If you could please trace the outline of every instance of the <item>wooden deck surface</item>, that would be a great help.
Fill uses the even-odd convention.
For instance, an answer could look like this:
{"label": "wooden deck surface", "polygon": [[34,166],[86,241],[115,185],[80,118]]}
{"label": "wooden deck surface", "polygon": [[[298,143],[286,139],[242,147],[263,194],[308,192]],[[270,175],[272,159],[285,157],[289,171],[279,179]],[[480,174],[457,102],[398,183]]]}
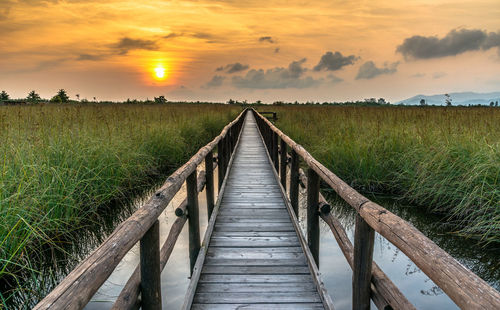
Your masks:
{"label": "wooden deck surface", "polygon": [[253,115],[248,112],[243,129],[224,188],[220,205],[193,299],[191,309],[325,309],[319,294],[304,251],[284,200],[281,188],[271,165]]}

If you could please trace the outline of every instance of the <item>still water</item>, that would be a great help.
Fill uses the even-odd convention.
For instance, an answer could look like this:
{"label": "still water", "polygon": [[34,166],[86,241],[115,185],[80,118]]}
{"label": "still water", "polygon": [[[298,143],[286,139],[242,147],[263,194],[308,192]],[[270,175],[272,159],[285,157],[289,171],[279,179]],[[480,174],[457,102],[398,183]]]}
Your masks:
{"label": "still water", "polygon": [[[405,206],[387,200],[378,202],[411,223],[445,250],[496,288],[500,289],[500,274],[499,249],[485,250],[462,238],[441,232],[438,223],[439,218],[419,212],[410,206]],[[375,235],[374,260],[409,300],[419,309],[458,309],[456,305],[405,255],[380,235]],[[351,309],[351,280],[352,272],[327,225],[321,221],[320,256],[320,270],[323,280],[336,308],[340,310]],[[189,281],[188,235],[186,224],[161,275],[162,287],[162,300],[164,309],[178,309],[182,304]],[[125,257],[108,280],[95,295],[85,310],[109,309],[139,262],[139,249],[137,244]],[[170,227],[176,218],[174,211],[185,197],[185,187],[183,187],[162,214],[160,218],[160,244],[166,240]],[[334,214],[340,219],[352,243],[354,232],[354,213],[349,206],[330,195]],[[202,239],[208,222],[206,208],[205,191],[199,193],[200,221],[200,231]],[[299,219],[305,233],[305,191],[301,188]],[[141,201],[137,201],[137,206],[141,206]],[[217,183],[217,171],[214,175]]]}

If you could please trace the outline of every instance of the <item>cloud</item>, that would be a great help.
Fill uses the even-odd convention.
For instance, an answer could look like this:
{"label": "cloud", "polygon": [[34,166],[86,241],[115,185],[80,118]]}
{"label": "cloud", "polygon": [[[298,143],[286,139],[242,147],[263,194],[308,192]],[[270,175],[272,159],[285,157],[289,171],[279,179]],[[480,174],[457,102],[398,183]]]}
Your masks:
{"label": "cloud", "polygon": [[249,67],[249,65],[244,65],[238,62],[237,62],[233,64],[228,64],[225,66],[221,66],[217,68],[216,69],[217,72],[226,71],[226,73],[231,74],[247,70]]}
{"label": "cloud", "polygon": [[170,39],[182,36],[184,34],[180,34],[178,33],[173,32],[165,36],[162,37],[165,39]]}
{"label": "cloud", "polygon": [[315,71],[325,70],[330,71],[335,71],[340,69],[345,66],[355,64],[353,63],[360,58],[353,55],[344,56],[339,52],[333,53],[329,51],[322,56],[318,64],[314,68]]}
{"label": "cloud", "polygon": [[257,40],[260,42],[267,42],[273,44],[275,43],[275,39],[274,41],[273,38],[270,36],[264,36],[262,37],[261,37]]}
{"label": "cloud", "polygon": [[206,83],[206,84],[201,87],[206,89],[210,88],[214,88],[219,87],[222,85],[225,78],[224,76],[216,75],[214,76],[213,76],[211,80]]}
{"label": "cloud", "polygon": [[266,70],[260,69],[253,69],[247,72],[246,76],[236,76],[232,78],[232,83],[236,88],[257,89],[273,89],[296,88],[306,88],[319,85],[323,80],[321,79],[317,80],[310,77],[302,77],[304,73],[308,69],[301,67],[306,60],[304,57],[303,59],[290,63],[288,68],[278,67]]}
{"label": "cloud", "polygon": [[419,78],[424,77],[427,75],[424,73],[417,73],[412,75],[409,77],[415,78]]}
{"label": "cloud", "polygon": [[330,74],[327,76],[327,80],[331,82],[329,83],[336,84],[337,84],[345,80],[343,80],[343,79],[336,76],[332,74]]}
{"label": "cloud", "polygon": [[279,53],[280,52],[280,48],[278,46],[276,49],[275,47],[274,53]]}
{"label": "cloud", "polygon": [[100,55],[84,54],[80,54],[78,58],[76,59],[79,61],[96,61],[100,60],[104,58],[104,55]]}
{"label": "cloud", "polygon": [[396,52],[400,53],[407,59],[424,59],[444,57],[449,56],[454,56],[468,51],[481,50],[487,50],[496,47],[500,47],[500,32],[492,32],[488,33],[485,31],[477,29],[459,29],[461,30],[453,29],[441,39],[435,36],[428,36],[428,37],[416,35],[405,39],[403,43],[397,47]]}
{"label": "cloud", "polygon": [[121,56],[126,54],[131,50],[135,50],[139,49],[146,50],[155,50],[158,48],[156,42],[151,40],[134,39],[126,37],[125,37],[121,39],[118,42],[110,47],[115,48]]}
{"label": "cloud", "polygon": [[397,66],[399,65],[399,62],[391,63],[392,64],[384,63],[384,64],[382,68],[378,68],[373,61],[367,61],[360,67],[357,75],[355,79],[357,80],[360,79],[372,79],[380,75],[387,74],[393,74],[398,71],[397,70]]}

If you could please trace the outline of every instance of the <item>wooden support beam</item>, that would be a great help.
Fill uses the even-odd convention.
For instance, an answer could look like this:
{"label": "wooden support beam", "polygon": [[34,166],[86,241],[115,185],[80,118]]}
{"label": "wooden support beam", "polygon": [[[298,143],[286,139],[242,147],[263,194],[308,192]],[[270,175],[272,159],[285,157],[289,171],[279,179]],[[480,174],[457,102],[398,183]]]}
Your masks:
{"label": "wooden support beam", "polygon": [[287,170],[287,146],[286,142],[282,139],[280,141],[280,177],[281,183],[286,192],[287,186],[287,182],[286,184],[287,176],[286,178]]}
{"label": "wooden support beam", "polygon": [[208,219],[210,219],[214,206],[214,181],[213,168],[214,170],[213,153],[209,152],[205,158],[205,181],[206,187],[205,191],[206,193],[206,197],[207,209]]}
{"label": "wooden support beam", "polygon": [[142,310],[160,310],[162,302],[161,301],[160,258],[159,237],[159,221],[156,220],[140,241],[140,255],[141,277]]}
{"label": "wooden support beam", "polygon": [[308,169],[307,199],[307,239],[310,250],[315,261],[317,266],[319,267],[319,239],[320,235],[319,226],[319,214],[318,210],[319,194],[319,190],[320,182],[319,177],[313,169]]}
{"label": "wooden support beam", "polygon": [[192,274],[196,259],[201,246],[200,241],[199,220],[197,180],[196,174],[196,170],[188,176],[186,180],[187,198],[188,209],[189,229],[189,247],[190,269],[190,273]]}
{"label": "wooden support beam", "polygon": [[352,288],[352,310],[370,310],[370,300],[372,269],[374,238],[374,231],[364,220],[358,213],[356,219],[354,242],[353,269]]}
{"label": "wooden support beam", "polygon": [[217,152],[218,152],[217,156],[218,166],[219,166],[218,171],[218,191],[220,191],[224,177],[223,170],[224,157],[223,146],[224,144],[222,140],[218,142],[217,147]]}
{"label": "wooden support beam", "polygon": [[293,150],[291,151],[291,160],[290,183],[290,201],[293,209],[297,217],[299,216],[299,207],[298,209],[299,201],[299,157],[297,153]]}
{"label": "wooden support beam", "polygon": [[273,130],[272,133],[272,143],[273,147],[272,152],[272,160],[274,164],[274,167],[277,173],[279,173],[279,165],[278,146],[278,136]]}

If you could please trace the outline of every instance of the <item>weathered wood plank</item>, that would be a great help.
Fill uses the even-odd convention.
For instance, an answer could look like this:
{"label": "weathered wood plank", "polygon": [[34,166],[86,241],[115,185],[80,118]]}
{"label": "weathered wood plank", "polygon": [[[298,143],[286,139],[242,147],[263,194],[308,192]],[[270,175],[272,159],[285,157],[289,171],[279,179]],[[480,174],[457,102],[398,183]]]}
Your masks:
{"label": "weathered wood plank", "polygon": [[[281,292],[315,292],[316,290],[315,286],[313,282],[305,282],[303,283],[283,283],[279,284],[275,283],[232,283],[228,284],[224,283],[199,283],[197,290],[201,292],[207,293],[212,292]],[[296,268],[294,267],[280,267],[283,268]],[[256,268],[254,267],[247,267],[250,268]],[[264,267],[257,267],[260,268],[266,268]]]}
{"label": "weathered wood plank", "polygon": [[234,310],[238,309],[253,310],[314,310],[325,309],[321,303],[303,303],[295,304],[291,303],[271,304],[265,304],[193,304],[192,310]]}
{"label": "weathered wood plank", "polygon": [[243,266],[245,267],[237,266],[205,266],[202,271],[203,274],[246,274],[250,275],[259,274],[266,274],[270,275],[277,274],[309,274],[309,270],[307,266],[292,266],[294,267],[286,266]]}
{"label": "weathered wood plank", "polygon": [[261,292],[257,293],[228,293],[230,292],[219,293],[215,292],[205,293],[200,292],[195,295],[194,303],[267,303],[310,303],[321,302],[321,301],[318,295],[307,292],[291,292],[269,293],[265,293]]}
{"label": "weathered wood plank", "polygon": [[302,266],[306,264],[306,260],[305,257],[298,257],[300,258],[288,259],[237,259],[215,258],[207,258],[205,261],[205,266],[211,265],[215,265],[219,266],[223,265],[234,266]]}

